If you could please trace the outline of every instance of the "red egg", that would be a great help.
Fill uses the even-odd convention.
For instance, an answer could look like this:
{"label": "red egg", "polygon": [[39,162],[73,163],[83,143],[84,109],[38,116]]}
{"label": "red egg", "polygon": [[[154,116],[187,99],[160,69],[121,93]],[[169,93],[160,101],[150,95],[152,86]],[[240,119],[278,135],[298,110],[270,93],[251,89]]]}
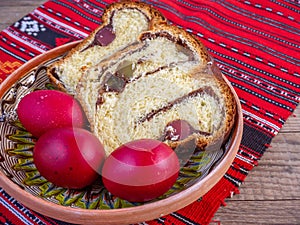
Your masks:
{"label": "red egg", "polygon": [[61,187],[76,189],[80,189],[91,184],[99,177],[105,157],[105,152],[101,143],[98,138],[88,131],[80,128],[56,128],[47,132],[40,137],[36,143],[33,152],[34,163],[41,175],[54,184]]}
{"label": "red egg", "polygon": [[54,90],[39,90],[30,93],[23,97],[19,103],[17,109],[17,114],[20,121],[25,128],[36,137],[39,137],[46,132],[54,128],[63,127],[83,127],[84,123],[84,114],[80,105],[73,97],[63,92]]}
{"label": "red egg", "polygon": [[157,140],[147,139],[140,139],[142,140],[137,140],[124,144],[111,153],[111,154],[105,161],[102,172],[102,179],[105,187],[114,195],[126,200],[133,202],[143,202],[151,200],[162,195],[170,189],[176,181],[180,169],[178,157],[174,151],[167,145]]}

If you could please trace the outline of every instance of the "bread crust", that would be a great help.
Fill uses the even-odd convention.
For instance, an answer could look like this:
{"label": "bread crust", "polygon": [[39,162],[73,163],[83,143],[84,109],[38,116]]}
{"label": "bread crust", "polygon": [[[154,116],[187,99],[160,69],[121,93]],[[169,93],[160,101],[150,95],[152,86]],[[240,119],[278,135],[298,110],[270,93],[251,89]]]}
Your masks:
{"label": "bread crust", "polygon": [[57,85],[59,89],[63,91],[67,91],[55,71],[59,66],[64,64],[71,56],[77,52],[79,52],[84,49],[92,43],[94,39],[97,32],[110,23],[110,20],[115,11],[127,8],[128,9],[137,9],[143,13],[148,18],[149,22],[149,29],[152,29],[153,25],[163,24],[167,22],[166,18],[156,9],[152,6],[145,3],[132,1],[123,1],[119,2],[116,2],[109,5],[104,10],[104,12],[101,18],[103,23],[98,27],[87,37],[75,47],[68,52],[67,55],[60,60],[52,64],[47,70],[47,76],[49,77],[50,81]]}
{"label": "bread crust", "polygon": [[201,59],[203,64],[206,64],[211,61],[211,57],[209,55],[205,46],[195,37],[191,34],[184,30],[176,26],[171,25],[167,23],[159,23],[153,25],[152,29],[149,29],[149,31],[143,32],[140,37],[141,41],[150,37],[154,38],[156,36],[164,36],[177,43],[185,47],[187,47],[194,50],[195,55],[199,55]]}
{"label": "bread crust", "polygon": [[[198,38],[184,30],[175,26],[169,24],[162,14],[151,6],[144,3],[127,1],[123,1],[112,4],[106,8],[102,17],[103,24],[94,31],[84,40],[67,54],[68,55],[58,62],[54,64],[48,69],[47,73],[51,81],[58,85],[61,90],[66,91],[64,87],[55,76],[53,69],[58,67],[61,65],[73,54],[84,49],[92,43],[97,32],[110,23],[110,19],[115,11],[125,8],[135,8],[142,11],[149,18],[150,24],[149,29],[146,31],[141,33],[137,41],[141,43],[148,39],[153,39],[159,37],[164,37],[193,51],[194,57],[198,58],[201,65],[198,65],[202,68],[205,67],[209,76],[214,80],[216,85],[220,91],[224,100],[225,105],[225,109],[223,113],[224,117],[224,122],[213,135],[209,135],[193,133],[188,137],[183,140],[177,141],[172,141],[164,140],[169,146],[175,149],[181,146],[190,145],[190,143],[200,150],[220,149],[220,146],[223,145],[228,138],[234,125],[236,113],[236,104],[234,96],[230,88],[224,80],[222,75],[210,56],[206,48]],[[79,95],[76,96],[83,106],[84,110],[87,114],[88,119],[93,124],[93,117],[87,108],[85,100],[80,96],[80,88],[82,88],[82,82],[85,82],[86,75],[83,75],[89,71],[87,69],[85,72],[81,71],[82,75],[77,87],[77,92]],[[127,49],[123,49],[123,53],[118,52],[107,58],[94,67],[102,68],[108,65],[112,61],[118,59],[119,55],[124,53]],[[197,71],[193,71],[190,75],[197,74]]]}
{"label": "bread crust", "polygon": [[[152,30],[144,32],[140,35],[140,41],[141,43],[147,39],[154,39],[158,37],[165,37],[173,42],[191,49],[195,56],[200,56],[201,68],[206,68],[206,71],[211,79],[215,80],[215,84],[221,92],[225,103],[224,120],[224,124],[213,135],[193,134],[183,140],[177,141],[171,141],[165,140],[166,143],[174,149],[178,148],[180,146],[184,146],[193,142],[196,147],[201,150],[205,150],[209,146],[216,146],[213,148],[219,148],[228,138],[232,129],[236,112],[236,102],[230,88],[224,80],[221,73],[215,64],[204,46],[197,38],[185,31],[177,27],[165,24],[154,25]],[[107,68],[109,64],[117,60],[123,54],[134,47],[129,45],[128,49],[124,49],[124,51],[116,54],[97,65],[99,71],[103,68]],[[79,100],[85,109],[86,102],[80,95],[80,89],[81,87],[80,82],[77,91]],[[196,79],[198,71],[191,71],[191,76],[195,76]],[[88,112],[89,121],[93,123],[92,117]],[[81,82],[86,82],[83,80],[88,77],[83,75]],[[91,123],[91,127],[95,126]]]}
{"label": "bread crust", "polygon": [[[223,144],[227,140],[234,125],[235,118],[236,114],[236,104],[234,96],[229,86],[225,82],[221,73],[214,62],[212,58],[209,54],[206,48],[203,44],[198,38],[184,30],[176,26],[173,26],[165,23],[161,24],[154,25],[152,30],[142,33],[140,39],[143,40],[152,36],[153,37],[161,35],[162,36],[170,36],[174,42],[180,43],[187,46],[188,48],[193,49],[195,54],[200,56],[202,61],[203,65],[207,65],[209,69],[208,73],[212,76],[212,79],[216,79],[216,83],[221,91],[225,100],[225,104],[226,112],[224,113],[225,119],[224,118],[225,123],[223,128],[218,131],[214,136],[196,135],[194,134],[185,139],[181,141],[167,141],[172,148],[176,148],[181,145],[184,145],[191,142],[195,142],[195,144],[199,149],[204,150],[208,145],[212,145],[214,143],[218,143]],[[193,72],[197,74],[197,71]]]}
{"label": "bread crust", "polygon": [[193,134],[183,140],[177,141],[166,141],[168,145],[175,149],[181,146],[190,145],[188,146],[193,146],[200,151],[208,150],[211,151],[219,150],[226,142],[230,136],[233,127],[235,123],[236,111],[236,102],[232,92],[229,87],[224,80],[218,79],[217,83],[223,95],[225,104],[224,123],[222,127],[213,135],[208,136],[204,135]]}

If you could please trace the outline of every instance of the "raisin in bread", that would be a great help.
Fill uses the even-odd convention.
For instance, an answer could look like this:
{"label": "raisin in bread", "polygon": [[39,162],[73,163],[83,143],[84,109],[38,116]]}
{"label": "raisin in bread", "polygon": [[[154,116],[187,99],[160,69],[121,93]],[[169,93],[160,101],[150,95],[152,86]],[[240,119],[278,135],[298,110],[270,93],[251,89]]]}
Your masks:
{"label": "raisin in bread", "polygon": [[51,81],[58,85],[61,89],[66,91],[71,94],[74,94],[79,79],[83,71],[90,67],[99,63],[99,62],[129,45],[136,42],[141,32],[150,29],[153,23],[164,23],[165,19],[161,14],[161,13],[149,5],[143,3],[127,1],[113,3],[107,7],[102,17],[102,25],[93,32],[82,42],[75,48],[70,51],[68,55],[58,62],[53,64],[49,69],[47,73]]}
{"label": "raisin in bread", "polygon": [[175,148],[188,144],[200,149],[208,148],[216,143],[222,143],[228,136],[234,122],[236,104],[232,92],[212,62],[204,46],[193,36],[181,29],[167,24],[157,24],[140,35],[139,41],[122,49],[84,72],[81,77],[76,89],[76,95],[85,110],[93,132],[101,140],[108,155],[115,149],[124,143],[134,140],[144,138],[158,139]]}

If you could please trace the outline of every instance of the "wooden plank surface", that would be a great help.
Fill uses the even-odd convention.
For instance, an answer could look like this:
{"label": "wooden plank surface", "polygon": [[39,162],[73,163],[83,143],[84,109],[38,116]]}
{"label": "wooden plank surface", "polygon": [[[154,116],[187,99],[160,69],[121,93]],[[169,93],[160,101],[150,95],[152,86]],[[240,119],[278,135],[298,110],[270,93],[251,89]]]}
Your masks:
{"label": "wooden plank surface", "polygon": [[[227,206],[219,209],[214,218],[214,224],[230,225],[253,224],[272,224],[276,225],[283,224],[300,224],[300,129],[300,107],[298,107],[293,114],[287,121],[279,133],[273,140],[270,147],[259,162],[259,166],[255,167],[250,173],[240,188],[240,194],[233,196],[233,198],[226,200]],[[39,5],[46,1],[43,0],[0,0],[0,31],[30,12]]]}
{"label": "wooden plank surface", "polygon": [[298,106],[292,116],[288,119],[278,135],[272,140],[271,147],[267,150],[257,166],[250,172],[245,181],[240,188],[240,194],[233,196],[233,198],[226,200],[227,205],[219,209],[213,219],[223,225],[259,224],[268,225],[299,225],[300,223],[300,133],[300,107]]}
{"label": "wooden plank surface", "polygon": [[0,30],[2,30],[5,28],[18,20],[29,13],[37,7],[45,2],[45,0],[0,0]]}

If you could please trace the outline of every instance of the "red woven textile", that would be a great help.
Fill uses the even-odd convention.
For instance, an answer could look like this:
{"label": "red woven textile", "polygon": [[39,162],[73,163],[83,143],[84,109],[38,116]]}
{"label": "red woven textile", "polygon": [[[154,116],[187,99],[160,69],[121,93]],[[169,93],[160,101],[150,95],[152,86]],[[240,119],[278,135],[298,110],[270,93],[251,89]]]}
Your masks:
{"label": "red woven textile", "polygon": [[[204,44],[225,76],[229,79],[236,91],[242,104],[244,120],[244,130],[242,142],[237,156],[224,177],[201,199],[178,211],[152,221],[144,222],[151,225],[162,224],[173,224],[177,225],[186,224],[209,224],[213,216],[225,199],[233,194],[238,193],[238,189],[251,169],[257,164],[273,138],[299,103],[300,95],[300,76],[299,72],[300,58],[300,5],[298,1],[286,0],[277,1],[241,0],[208,1],[204,0],[181,0],[171,1],[145,0],[158,9],[173,23],[196,35]],[[30,59],[48,50],[60,45],[86,37],[89,33],[101,23],[100,18],[106,5],[114,1],[109,0],[99,1],[93,0],[89,1],[77,0],[70,1],[64,0],[50,0],[0,33],[0,80],[2,81],[21,65]],[[0,224],[66,224],[38,214],[28,209],[8,195],[4,190],[0,188]],[[25,29],[31,26],[29,22],[34,22],[36,29]]]}

